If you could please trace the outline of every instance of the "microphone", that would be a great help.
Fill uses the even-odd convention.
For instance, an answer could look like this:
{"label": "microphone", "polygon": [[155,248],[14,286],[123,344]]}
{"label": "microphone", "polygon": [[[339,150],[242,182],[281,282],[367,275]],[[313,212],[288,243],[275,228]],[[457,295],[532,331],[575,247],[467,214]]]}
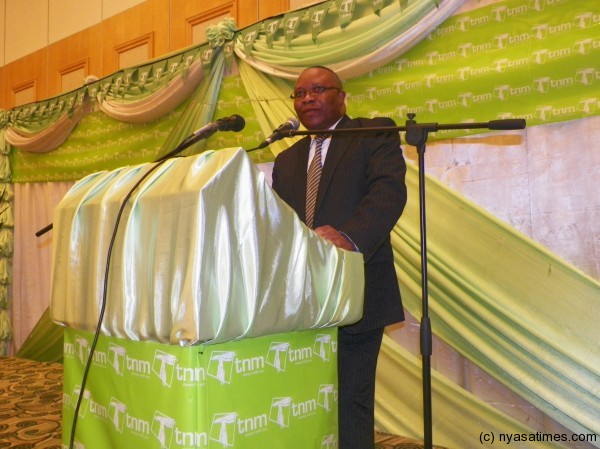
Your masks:
{"label": "microphone", "polygon": [[291,117],[276,129],[273,132],[268,138],[259,145],[256,149],[260,149],[264,148],[274,142],[280,140],[285,137],[290,137],[290,132],[298,130],[300,125],[299,120],[295,117]]}
{"label": "microphone", "polygon": [[217,125],[217,131],[229,131],[238,132],[245,128],[245,122],[244,118],[239,115],[235,114],[229,117],[219,119],[215,122]]}
{"label": "microphone", "polygon": [[494,130],[507,130],[524,129],[526,126],[526,121],[523,119],[501,119],[497,120],[492,120],[488,122],[489,129]]}
{"label": "microphone", "polygon": [[186,138],[182,143],[188,146],[203,138],[206,138],[218,131],[232,131],[237,132],[242,130],[245,126],[245,122],[244,118],[238,115],[232,115],[232,116],[219,119],[213,122],[211,122],[195,131],[195,132]]}
{"label": "microphone", "polygon": [[232,116],[219,119],[200,128],[181,142],[175,149],[154,162],[161,162],[166,159],[171,158],[193,144],[202,139],[209,137],[217,131],[241,131],[245,126],[245,122],[244,118],[238,115],[232,115]]}

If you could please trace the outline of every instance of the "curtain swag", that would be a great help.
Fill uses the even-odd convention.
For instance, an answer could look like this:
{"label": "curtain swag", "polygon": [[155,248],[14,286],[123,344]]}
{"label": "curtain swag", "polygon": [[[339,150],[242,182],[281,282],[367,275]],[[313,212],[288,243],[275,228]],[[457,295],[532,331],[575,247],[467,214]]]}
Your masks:
{"label": "curtain swag", "polygon": [[[294,11],[258,23],[242,30],[237,30],[233,19],[227,18],[206,30],[207,42],[193,48],[142,65],[124,69],[100,80],[90,77],[81,88],[54,98],[17,107],[1,113],[0,124],[5,130],[5,140],[11,145],[26,152],[43,153],[52,151],[64,143],[84,115],[99,109],[110,117],[128,123],[146,123],[155,121],[172,111],[191,95],[211,70],[216,53],[223,52],[227,67],[231,68],[236,56],[262,72],[293,80],[302,68],[314,64],[330,64],[345,78],[356,76],[373,68],[371,64],[365,64],[364,56],[373,52],[387,55],[376,59],[379,66],[411,47],[460,6],[464,0],[447,0],[443,2],[428,0],[329,0],[307,8]],[[427,22],[417,39],[413,35],[399,44],[398,32],[422,19]],[[293,47],[294,53],[287,51]]]}
{"label": "curtain swag", "polygon": [[128,123],[145,123],[154,121],[172,111],[190,97],[205,76],[211,69],[215,56],[220,52],[205,43],[197,48],[140,66],[125,69],[100,80],[91,79],[88,84],[77,90],[49,100],[33,103],[4,112],[2,122],[5,127],[5,140],[11,145],[24,151],[37,153],[50,152],[63,144],[84,115],[94,110],[100,110],[110,117]]}

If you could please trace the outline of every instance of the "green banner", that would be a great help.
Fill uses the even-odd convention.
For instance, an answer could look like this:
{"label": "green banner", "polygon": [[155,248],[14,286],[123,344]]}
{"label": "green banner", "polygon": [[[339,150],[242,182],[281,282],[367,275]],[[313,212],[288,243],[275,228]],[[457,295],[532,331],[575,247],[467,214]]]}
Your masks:
{"label": "green banner", "polygon": [[[257,119],[251,99],[249,98],[240,76],[238,75],[232,75],[223,79],[222,86],[220,90],[215,113],[215,119],[237,114],[245,118],[245,126],[242,132],[238,133],[228,132],[217,133],[207,139],[205,149],[212,149],[217,150],[225,148],[233,148],[240,147],[247,151],[257,147],[265,138],[264,134]],[[262,150],[250,151],[248,154],[254,163],[265,162],[269,162],[273,160],[273,154],[268,147]]]}
{"label": "green banner", "polygon": [[[508,0],[453,16],[436,28],[428,38],[397,59],[361,77],[347,81],[349,111],[355,116],[389,116],[395,119],[406,119],[408,113],[414,113],[418,123],[468,123],[510,118],[525,118],[528,126],[575,119],[597,114],[600,100],[600,47],[598,40],[591,37],[598,26],[597,2],[585,1],[532,2],[520,0]],[[452,137],[465,134],[465,131],[439,131],[436,137]]]}
{"label": "green banner", "polygon": [[180,118],[187,101],[174,111],[157,121],[145,124],[135,124],[118,121],[99,111],[84,116],[66,141],[56,150],[46,153],[34,153],[13,149],[10,155],[10,161],[14,183],[63,181],[80,179],[90,173],[143,163],[157,159],[162,145]]}
{"label": "green banner", "polygon": [[[101,336],[92,357],[91,367],[79,408],[75,441],[79,449],[129,449],[133,448],[158,449],[195,448],[220,449],[251,449],[273,447],[292,449],[334,449],[337,445],[337,328],[323,330],[296,332],[206,346],[181,347]],[[65,332],[64,365],[63,443],[69,443],[76,404],[80,398],[83,370],[91,351],[93,334],[67,328]]]}

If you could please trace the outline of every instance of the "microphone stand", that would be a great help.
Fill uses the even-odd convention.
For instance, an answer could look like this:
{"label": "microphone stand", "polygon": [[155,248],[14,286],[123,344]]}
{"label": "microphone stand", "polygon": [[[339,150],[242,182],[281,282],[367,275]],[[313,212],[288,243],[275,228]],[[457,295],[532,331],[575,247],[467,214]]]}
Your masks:
{"label": "microphone stand", "polygon": [[425,186],[425,155],[428,133],[441,130],[476,129],[480,128],[498,130],[524,129],[526,125],[525,119],[517,119],[495,120],[483,123],[466,123],[442,125],[435,123],[416,124],[414,113],[408,113],[407,117],[406,126],[400,126],[365,128],[348,128],[325,130],[295,131],[289,132],[289,137],[300,135],[351,133],[366,133],[392,131],[405,131],[405,139],[407,143],[417,148],[418,157],[420,226],[421,258],[422,318],[420,328],[420,345],[422,360],[423,403],[424,449],[432,449],[432,408],[431,375],[432,335],[431,323],[429,315],[427,256]]}

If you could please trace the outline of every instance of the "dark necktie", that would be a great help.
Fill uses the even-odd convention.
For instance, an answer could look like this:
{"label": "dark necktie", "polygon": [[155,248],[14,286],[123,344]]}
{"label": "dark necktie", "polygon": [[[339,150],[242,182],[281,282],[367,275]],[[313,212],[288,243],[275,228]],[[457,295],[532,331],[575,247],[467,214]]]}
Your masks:
{"label": "dark necktie", "polygon": [[316,143],[315,148],[315,153],[308,170],[307,179],[306,202],[306,225],[311,228],[313,227],[315,209],[317,196],[322,169],[322,160],[321,153],[323,141],[329,137],[328,135],[319,135],[314,138]]}

